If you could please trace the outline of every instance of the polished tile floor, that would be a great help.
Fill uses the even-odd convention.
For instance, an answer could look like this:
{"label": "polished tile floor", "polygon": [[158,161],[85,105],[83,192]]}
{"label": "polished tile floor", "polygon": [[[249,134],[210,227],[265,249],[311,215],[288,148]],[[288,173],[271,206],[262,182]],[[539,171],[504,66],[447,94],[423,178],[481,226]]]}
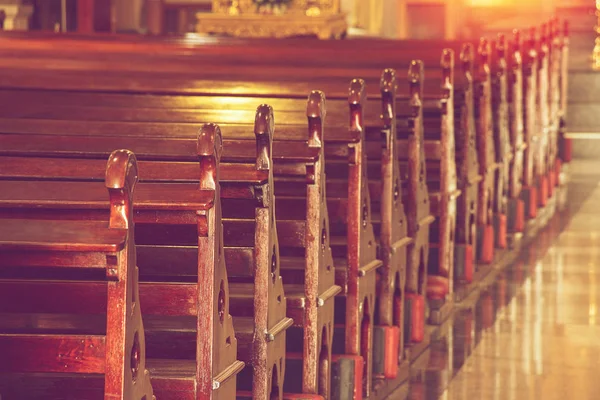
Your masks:
{"label": "polished tile floor", "polygon": [[573,162],[571,168],[567,210],[554,218],[518,261],[500,274],[495,284],[485,291],[474,306],[458,312],[443,338],[433,344],[428,365],[423,372],[413,377],[409,400],[436,399],[547,400],[600,399],[600,162]]}

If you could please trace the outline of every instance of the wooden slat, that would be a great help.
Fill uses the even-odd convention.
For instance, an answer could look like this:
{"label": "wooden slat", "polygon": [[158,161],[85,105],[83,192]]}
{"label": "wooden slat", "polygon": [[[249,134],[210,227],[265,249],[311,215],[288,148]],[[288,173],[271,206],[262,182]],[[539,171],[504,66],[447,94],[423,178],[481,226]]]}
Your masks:
{"label": "wooden slat", "polygon": [[87,373],[103,373],[105,368],[104,350],[105,346],[105,337],[92,335],[69,336],[61,335],[20,335],[0,334],[0,352],[2,356],[0,360],[0,372],[38,372]]}

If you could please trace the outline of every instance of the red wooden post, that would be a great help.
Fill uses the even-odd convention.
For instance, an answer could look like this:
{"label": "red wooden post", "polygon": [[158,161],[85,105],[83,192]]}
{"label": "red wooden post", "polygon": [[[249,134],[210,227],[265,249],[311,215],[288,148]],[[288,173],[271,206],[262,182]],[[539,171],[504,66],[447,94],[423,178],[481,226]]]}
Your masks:
{"label": "red wooden post", "polygon": [[80,33],[94,33],[94,16],[95,0],[77,0],[77,31]]}
{"label": "red wooden post", "polygon": [[159,35],[163,33],[164,25],[164,14],[163,4],[162,0],[148,0],[146,5],[147,9],[147,20],[146,22],[148,33],[155,35]]}

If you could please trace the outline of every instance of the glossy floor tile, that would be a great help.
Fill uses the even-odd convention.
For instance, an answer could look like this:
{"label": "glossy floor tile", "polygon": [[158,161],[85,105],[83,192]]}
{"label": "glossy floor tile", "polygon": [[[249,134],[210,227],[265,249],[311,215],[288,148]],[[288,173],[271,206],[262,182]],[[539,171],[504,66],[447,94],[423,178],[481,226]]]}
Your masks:
{"label": "glossy floor tile", "polygon": [[556,216],[525,251],[518,261],[501,272],[494,283],[485,291],[474,305],[458,312],[442,338],[433,344],[427,367],[412,378],[409,400],[440,399],[542,400],[600,399],[600,162],[572,162],[567,211]]}

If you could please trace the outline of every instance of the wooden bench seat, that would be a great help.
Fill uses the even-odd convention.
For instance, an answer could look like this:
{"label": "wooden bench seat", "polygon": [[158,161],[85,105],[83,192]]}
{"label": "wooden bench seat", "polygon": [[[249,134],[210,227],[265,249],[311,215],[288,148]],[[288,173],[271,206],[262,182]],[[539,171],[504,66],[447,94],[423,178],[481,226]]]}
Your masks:
{"label": "wooden bench seat", "polygon": [[[330,196],[329,205],[344,206],[344,196],[337,194],[339,193],[343,193],[343,183],[346,178],[342,179],[332,179],[331,185],[328,182],[327,189],[331,192],[328,194],[334,194],[334,196]],[[435,102],[430,112],[426,108],[424,109],[425,113],[423,121],[425,125],[429,129],[426,129],[426,135],[430,135],[431,139],[441,134],[441,129],[438,133],[431,128],[435,126],[436,122],[437,123],[436,119],[439,118],[440,112],[436,109]],[[430,183],[430,188],[429,193],[431,206],[435,211],[436,206],[439,206],[439,201],[442,195],[442,192],[436,188],[436,185],[439,186],[439,181],[432,180]],[[334,173],[330,171],[339,171],[343,170],[344,163],[340,162],[338,166],[334,163],[328,163],[334,165],[328,166],[328,172],[331,172],[330,176]],[[374,183],[369,182],[369,190],[372,194],[373,192],[377,193],[382,185],[377,182],[372,182]],[[381,221],[382,219],[379,214],[376,214],[376,201],[372,201],[370,206],[374,208],[372,211],[379,217],[372,217],[372,221]],[[169,89],[167,84],[160,84],[160,83],[154,86],[159,88],[155,89],[158,91],[164,90],[167,94]],[[297,204],[294,199],[278,198],[277,202],[283,200],[282,204]],[[371,171],[375,171],[378,169],[375,167],[369,169],[370,170],[368,174],[371,182],[377,179],[371,179],[376,177],[376,175]],[[435,172],[435,162],[433,163],[429,162],[427,166],[427,171]],[[431,146],[427,148],[437,149],[444,148],[437,142],[433,141]],[[216,86],[215,91],[224,90],[223,88],[227,86],[227,82],[222,84],[218,84],[214,86]],[[152,79],[150,73],[146,77],[149,79],[146,81],[147,85],[146,88],[150,88],[152,84]],[[292,262],[289,271],[293,271],[294,274],[297,274],[298,269],[294,267]],[[177,115],[177,118],[181,118],[186,119],[188,113],[182,112],[181,115]],[[339,146],[336,150],[329,150],[329,153],[335,153],[343,148],[343,146]],[[343,210],[338,215],[339,221],[343,220],[344,213]],[[368,146],[366,146],[369,160],[375,159],[371,156],[371,152],[368,150]],[[375,232],[380,232],[380,228],[376,223],[374,226]],[[85,75],[86,77],[91,79],[95,81],[97,78],[92,75]],[[334,251],[335,253],[343,252],[343,242],[342,247]],[[430,176],[435,179],[436,174],[431,172]],[[142,76],[138,82],[143,81],[147,78]],[[343,229],[343,227],[333,227],[332,230],[339,229]],[[295,83],[291,82],[289,87],[295,87]],[[332,243],[336,242],[341,243],[334,238],[332,238]],[[332,74],[336,73],[337,69],[332,68]],[[288,93],[292,92],[292,89],[284,89],[284,91],[288,91]],[[173,68],[179,68],[175,62]],[[100,81],[104,78],[98,76],[98,81]],[[87,68],[90,64],[80,64],[83,65]],[[455,107],[455,112],[458,112],[459,108]],[[191,93],[198,88],[192,88]],[[72,84],[71,82],[67,82],[67,86]],[[367,84],[372,83],[368,79]],[[132,84],[131,89],[135,90]],[[406,146],[408,146],[408,141],[406,141]],[[293,189],[293,191],[298,191],[298,189]],[[259,91],[264,89],[263,88],[259,88]],[[118,75],[124,77],[127,75]],[[368,64],[364,64],[365,68]],[[208,72],[206,76],[210,76]],[[362,72],[362,69],[357,71]],[[113,81],[112,84],[116,86]],[[369,132],[367,129],[366,131],[368,134]],[[374,196],[371,195],[372,200]],[[159,113],[156,114],[160,117]],[[215,70],[219,68],[215,67]],[[256,76],[259,76],[258,72]],[[83,74],[78,76],[84,76]],[[428,92],[425,89],[424,92]],[[374,151],[373,154],[377,154]],[[286,189],[290,189],[287,186]],[[290,200],[287,203],[286,200]],[[340,233],[343,230],[339,230]],[[189,67],[183,67],[186,68],[191,68]],[[226,73],[228,71],[223,71]],[[281,171],[283,172],[283,167]],[[347,219],[347,214],[345,216]],[[297,232],[299,230],[294,230]],[[108,78],[108,75],[105,77]],[[63,82],[66,82],[64,79]],[[171,81],[175,82],[176,80]],[[425,97],[425,94],[422,96]],[[174,69],[174,71],[178,69]],[[231,85],[231,87],[235,90]],[[132,128],[132,130],[136,128]],[[343,75],[344,73],[340,74]],[[408,166],[408,164],[405,165]],[[369,57],[364,57],[367,58]],[[144,58],[139,58],[142,59]],[[213,75],[216,76],[218,75]],[[106,79],[105,82],[106,84]],[[247,253],[247,248],[246,251]],[[336,192],[337,189],[337,193]]]}
{"label": "wooden bench seat", "polygon": [[[192,223],[194,227],[197,223],[196,211],[204,209],[211,209],[214,199],[214,193],[209,203],[199,204],[189,203],[185,198],[177,199],[183,202],[178,206],[176,201],[174,201],[173,193],[169,196],[171,197],[163,196],[161,200],[161,194],[156,194],[155,197],[146,204],[147,210],[141,210],[137,212],[136,219],[138,222],[138,227],[139,236],[138,241],[141,245],[140,253],[142,254],[145,246],[145,241],[149,244],[154,244],[158,240],[160,240],[160,234],[158,238],[153,234],[152,240],[148,243],[148,239],[145,239],[147,228],[151,226],[147,223],[154,224],[159,223],[166,227],[174,223]],[[196,309],[196,306],[191,307],[188,305],[184,307],[175,305],[172,309],[164,306],[169,303],[162,300],[155,303],[150,300],[149,305],[144,313],[149,315],[156,314],[171,313],[175,315],[181,315],[182,311],[186,315],[197,316],[201,309]],[[183,290],[183,291],[179,297],[183,299],[189,299],[190,294],[195,297],[195,292],[196,284],[191,283],[187,284],[181,283],[165,284],[163,288],[172,294],[174,289]],[[223,334],[222,337],[212,340],[208,337],[209,343],[213,343],[214,348],[218,349],[220,345],[218,341],[222,341],[222,345],[228,347],[227,351],[231,351],[232,346],[235,342],[232,343],[233,330],[229,328],[229,334]],[[214,309],[212,304],[207,305],[211,308],[210,312],[214,312],[215,317],[218,321],[218,315],[219,311],[216,306],[216,301],[219,296],[219,289],[215,289],[215,292],[213,296],[215,296],[215,304]],[[220,277],[221,284],[220,286],[221,292],[220,297],[227,296],[226,278]],[[237,364],[232,364],[235,368],[230,368],[228,374],[233,373],[233,377],[241,369],[239,365],[243,366],[244,365],[236,361]],[[225,356],[226,352],[222,351],[220,356],[214,361],[217,363],[217,367],[227,361]],[[27,207],[22,201],[16,201],[13,195],[12,197],[13,202],[12,207],[14,212],[14,207]],[[201,175],[200,174],[201,171],[196,163],[196,171],[194,176],[187,179],[198,181]],[[160,263],[160,260],[154,260],[149,257],[140,257],[149,263],[153,261]],[[174,237],[167,237],[166,244],[174,244]],[[214,271],[217,277],[225,272],[224,269]],[[61,172],[60,168],[55,171],[54,179],[60,176]],[[35,196],[39,197],[43,194],[38,186]],[[199,337],[203,337],[209,332],[203,332],[198,330]],[[196,241],[198,246],[202,244],[202,237],[200,236]],[[255,173],[251,180],[252,184],[257,182]],[[98,202],[92,206],[105,208],[104,204],[99,205]],[[59,211],[55,208],[51,208],[53,216]],[[4,207],[8,206],[8,201],[12,199],[9,197],[6,202],[2,202]],[[209,379],[209,387],[212,388],[213,377]],[[86,160],[84,164],[91,163],[95,163],[95,160]],[[45,196],[51,199],[56,196],[56,193],[50,193],[50,197]],[[85,171],[87,168],[80,168],[83,163],[81,160],[80,163],[79,170]],[[88,175],[94,175],[90,172],[96,171],[92,168],[91,171],[88,167]],[[68,170],[62,169],[62,176],[68,173]],[[212,285],[205,284],[205,285],[209,291],[211,289]],[[148,288],[149,291],[155,290],[151,284]],[[228,390],[222,391],[220,392],[227,396]],[[233,348],[233,357],[235,357],[235,345]],[[198,193],[198,184],[196,184],[195,189]],[[150,185],[154,185],[154,189],[159,184],[147,184]],[[204,374],[207,368],[203,367],[202,369]],[[235,391],[235,381],[229,380],[234,382],[233,390]],[[151,168],[146,168],[147,172],[150,172]],[[141,264],[143,272],[145,264]],[[27,158],[19,157],[23,160],[28,160]],[[253,201],[254,197],[247,196]],[[156,225],[159,231],[160,230],[160,225]],[[187,190],[191,190],[191,186],[188,186]],[[144,297],[144,292],[142,289],[142,297]],[[168,203],[163,201],[168,198]],[[268,175],[262,179],[268,179]],[[93,177],[87,176],[86,178],[95,178]],[[2,182],[5,183],[15,183],[13,182]],[[12,217],[13,213],[8,212]],[[196,263],[198,262],[197,255],[196,257]],[[175,214],[179,211],[179,216]],[[211,367],[207,372],[211,372]],[[67,160],[68,161],[78,161],[76,160]],[[194,236],[198,237],[197,232]],[[168,194],[166,190],[164,194]],[[227,323],[227,319],[225,319],[225,323]],[[201,340],[206,341],[206,338]],[[172,230],[173,232],[173,228],[168,228]],[[142,187],[143,183],[139,186]],[[50,174],[53,171],[49,171]],[[91,207],[88,204],[87,207]],[[151,298],[153,296],[147,296]],[[211,296],[205,296],[209,298]],[[227,307],[229,302],[227,301]],[[194,242],[188,243],[193,244]],[[226,325],[224,328],[227,329]]]}
{"label": "wooden bench seat", "polygon": [[[348,134],[348,128],[346,128],[346,139],[345,144],[340,143],[338,146],[335,141],[333,141],[334,147],[332,151],[336,153],[336,157],[339,157],[340,162],[346,165],[346,168],[348,168],[347,165],[348,165],[347,156],[340,154],[337,149],[341,146],[345,146],[345,151],[347,154],[349,147],[347,146],[351,143],[353,144],[357,139],[360,144],[360,136],[356,137],[355,133]],[[329,118],[334,120],[338,119],[339,120],[343,120],[344,122],[342,126],[347,126],[347,119],[348,121],[347,110],[346,114],[343,118],[335,116],[335,112],[331,113],[334,115],[330,116],[328,115]],[[293,119],[296,118],[292,112],[283,120],[289,123],[296,123],[300,121],[299,119]],[[352,234],[344,229],[337,232],[341,235],[346,235],[350,236],[354,234]],[[339,251],[344,251],[348,252],[349,247],[342,246]],[[207,118],[210,116],[215,118],[218,116],[214,113],[208,113]],[[346,187],[344,197],[348,196],[349,190],[347,185]],[[361,203],[368,203],[364,201],[360,201],[355,207],[362,207]],[[345,225],[346,221],[345,219],[338,222]],[[374,287],[371,291],[372,294],[371,297],[374,298]],[[231,117],[223,113],[223,118]],[[358,305],[354,305],[354,309],[358,309]],[[372,258],[375,254],[373,247],[372,254],[373,252]],[[364,246],[366,245],[366,241],[362,241]],[[347,104],[347,100],[343,103]],[[107,123],[110,125],[112,122]],[[306,119],[306,116],[302,117]],[[326,156],[328,153],[326,150]],[[374,284],[374,279],[372,279],[372,280]],[[373,301],[370,303],[373,304]],[[335,107],[333,110],[335,111]],[[327,138],[326,143],[327,145]],[[231,119],[228,120],[231,121]],[[239,114],[242,115],[244,114]],[[357,132],[359,131],[354,131]],[[359,170],[360,172],[360,167]]]}
{"label": "wooden bench seat", "polygon": [[[42,149],[38,150],[31,147],[26,151],[20,150],[20,144],[16,137],[13,136],[9,141],[12,145],[8,146],[9,148],[8,154],[27,154],[28,151],[32,151],[34,155],[36,152],[44,154],[46,150],[42,150],[46,147],[45,146],[51,144],[47,141],[43,141]],[[62,155],[67,157],[80,156],[78,157],[84,156],[80,149],[79,151],[75,145],[75,147],[71,145],[72,146],[66,146],[69,148],[63,148],[60,150]],[[169,154],[162,155],[158,156],[159,160],[161,158],[171,159],[176,155],[172,152],[174,151],[176,152],[180,150],[184,151],[182,146],[174,146],[174,148],[165,144],[166,148],[169,148],[170,150]],[[311,154],[313,154],[309,156],[313,158],[307,158],[307,156],[301,156],[302,152],[298,152],[293,156],[297,159],[305,163],[314,158],[314,155],[317,149],[313,150],[309,149]],[[139,141],[138,145],[141,143],[140,151],[148,153],[148,144],[145,142],[148,142],[145,138],[143,141]],[[143,157],[157,158],[156,154],[145,154]],[[290,172],[288,168],[281,168],[286,175],[289,176]],[[239,145],[243,145],[248,150],[248,145],[246,144],[244,145],[243,142],[232,141]],[[82,148],[90,147],[90,144],[95,143],[93,142],[87,144]],[[116,140],[117,142],[122,144],[124,140]],[[43,139],[45,137],[42,135],[36,136]],[[179,145],[183,145],[183,141],[180,142]],[[242,157],[248,158],[247,154]],[[282,145],[278,148],[284,148]],[[290,229],[287,229],[286,232],[290,231]],[[301,172],[301,174],[305,174],[305,172]],[[227,180],[227,176],[223,179]],[[306,218],[305,214],[302,218]],[[82,143],[80,143],[79,146],[80,148]],[[305,182],[300,184],[305,185]],[[92,154],[93,157],[97,155]],[[242,155],[239,154],[235,157]],[[133,145],[135,143],[129,143]],[[156,149],[153,151],[156,153]],[[302,194],[306,196],[306,193]],[[286,211],[286,208],[282,209]],[[138,146],[133,146],[136,148]],[[145,145],[142,143],[146,143]],[[226,254],[227,256],[227,249]],[[224,165],[221,166],[224,167]],[[286,235],[283,236],[286,237]],[[302,235],[299,236],[302,237]]]}
{"label": "wooden bench seat", "polygon": [[[444,248],[450,248],[453,246],[441,246]],[[339,73],[336,68],[336,70],[331,70],[336,72],[335,73],[335,74],[339,74]],[[448,257],[446,257],[441,257],[441,259],[444,259]],[[363,71],[361,70],[357,70],[362,73]],[[322,73],[330,73],[325,71]],[[357,73],[353,71],[352,71],[352,73]],[[208,73],[209,72],[203,71],[204,72]],[[331,72],[332,74],[335,72]],[[371,74],[371,72],[368,73]],[[452,258],[451,255],[450,258]]]}
{"label": "wooden bench seat", "polygon": [[[446,247],[448,247],[447,245]],[[451,247],[450,245],[449,247]],[[361,72],[362,72],[362,71],[361,70]],[[353,73],[354,73],[354,72],[353,71]]]}
{"label": "wooden bench seat", "polygon": [[422,235],[420,235],[426,239],[423,240],[427,240],[428,235],[426,234]]}
{"label": "wooden bench seat", "polygon": [[[193,153],[194,141],[190,139],[176,138],[141,138],[119,137],[104,138],[100,137],[90,137],[64,136],[64,141],[57,141],[57,136],[41,135],[32,135],[39,141],[37,146],[27,145],[28,140],[22,135],[2,135],[4,154],[25,155],[38,155],[51,154],[55,151],[65,157],[96,157],[101,154],[107,143],[128,145],[139,151],[142,160],[154,160],[195,159]],[[290,186],[297,188],[292,194],[306,198],[308,189],[320,192],[323,180],[315,179],[314,172],[322,169],[322,163],[319,159],[321,151],[319,146],[306,147],[306,132],[306,128],[291,130],[295,135],[299,130],[303,133],[296,146],[290,146],[277,140],[274,145],[274,171],[277,176],[283,176],[287,182],[280,181],[287,184],[282,193],[291,190]],[[244,140],[225,140],[224,160],[255,161],[254,144]],[[319,278],[326,266],[322,265],[310,272],[315,276],[315,282],[321,282],[318,287],[313,288],[316,296],[330,289],[333,282],[333,274],[329,274],[329,285],[325,276]],[[313,252],[302,236],[295,242],[298,235],[282,235],[286,239],[286,246],[292,250],[307,247],[307,251]],[[326,307],[320,307],[318,315],[320,330],[333,318],[333,301]],[[252,127],[237,126],[231,136],[247,138],[254,133]],[[291,200],[277,199],[276,204],[282,203],[278,208],[282,217],[289,219],[289,204]],[[318,195],[310,200],[311,207],[318,210],[325,197]],[[245,255],[237,251],[231,256],[232,261],[237,257],[243,257],[250,262],[249,249],[245,248]],[[318,260],[321,249],[320,238],[316,238],[319,242],[316,246],[317,260],[318,264],[324,264],[327,257]],[[300,200],[304,214],[293,217],[306,221],[308,217],[305,202]],[[226,205],[232,202],[226,202],[225,207],[226,212],[229,216],[234,206],[236,212],[240,212],[240,204],[232,204],[232,207]],[[283,232],[292,232],[294,228],[286,228],[293,220],[280,223],[280,229],[285,228]],[[310,228],[320,232],[322,223],[319,217],[313,224],[318,226]],[[307,370],[315,371],[315,362],[311,364],[309,356]],[[306,309],[307,317],[312,314],[312,308],[317,306],[312,305]],[[306,335],[307,337],[321,340],[321,335]],[[326,309],[329,309],[329,317],[322,317]],[[309,265],[315,262],[312,258],[305,261]],[[298,181],[292,185],[289,181],[290,177]],[[228,181],[227,173],[222,177],[222,181]],[[316,189],[307,188],[306,184],[312,185]],[[296,254],[304,260],[304,249],[301,255]],[[225,254],[228,259],[229,252],[226,247]],[[322,346],[306,346],[310,348],[319,348]],[[221,168],[227,168],[227,164],[222,164]],[[224,192],[228,192],[228,187],[224,187]],[[308,325],[305,329],[314,329]],[[169,133],[167,125],[165,131]]]}
{"label": "wooden bench seat", "polygon": [[[20,282],[1,278],[0,283],[3,287],[2,296],[17,293],[24,296],[23,301],[15,303],[15,299],[6,299],[2,303],[2,313],[9,313],[1,322],[0,348],[3,355],[0,365],[4,382],[3,387],[11,381],[10,374],[62,374],[61,379],[85,379],[85,374],[97,374],[104,382],[98,385],[96,395],[106,398],[153,398],[153,392],[145,362],[145,340],[139,301],[133,230],[132,196],[137,177],[137,168],[134,154],[121,149],[112,153],[107,164],[103,197],[110,203],[110,213],[105,212],[102,221],[47,221],[35,219],[3,218],[0,224],[0,277],[6,270],[15,269],[25,271],[31,268],[42,267],[48,271],[58,268],[68,268],[75,273],[82,270],[97,269],[103,279],[97,283],[87,280],[79,283],[82,289],[79,293],[70,291],[69,282],[59,282],[60,290],[49,281],[43,281],[41,287],[33,287],[30,279]],[[80,314],[100,314],[100,331],[81,334],[55,324],[50,332],[14,329],[15,313],[47,311],[57,313],[65,312],[66,307]],[[95,286],[101,286],[106,295],[95,304],[88,301],[78,302],[77,298]],[[83,184],[71,191],[84,194],[85,188]],[[59,182],[53,190],[61,190]],[[33,320],[28,316],[29,329]],[[38,295],[31,297],[32,289]],[[120,313],[123,308],[129,312]]]}

